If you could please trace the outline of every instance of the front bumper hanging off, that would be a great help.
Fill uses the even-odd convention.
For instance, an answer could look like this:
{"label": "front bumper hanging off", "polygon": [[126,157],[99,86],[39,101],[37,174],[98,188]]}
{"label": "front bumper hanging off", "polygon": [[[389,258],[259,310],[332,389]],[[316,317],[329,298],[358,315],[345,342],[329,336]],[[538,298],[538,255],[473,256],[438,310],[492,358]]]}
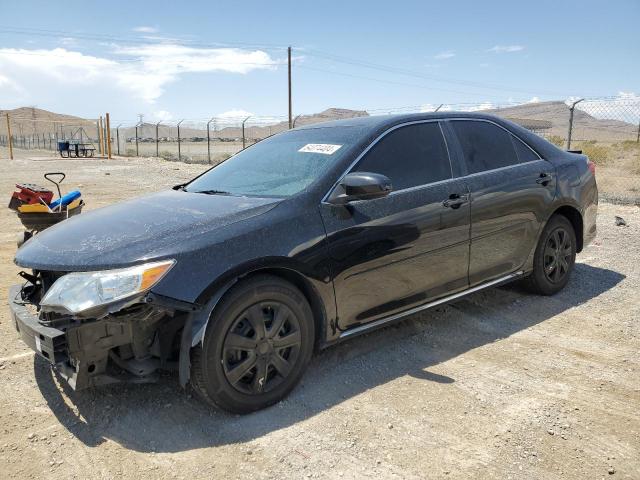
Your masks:
{"label": "front bumper hanging off", "polygon": [[28,304],[22,300],[21,286],[17,285],[10,288],[9,303],[12,320],[24,343],[36,352],[38,356],[50,362],[74,390],[123,381],[145,382],[153,380],[153,372],[159,368],[172,369],[171,355],[175,337],[184,325],[184,315],[157,305],[142,305],[128,313],[109,315],[99,319],[91,319],[53,326],[48,326],[29,310]]}
{"label": "front bumper hanging off", "polygon": [[23,342],[43,358],[54,364],[58,364],[68,361],[66,335],[63,331],[40,324],[37,316],[32,314],[28,309],[25,303],[21,301],[21,287],[17,285],[10,288],[9,303],[12,318],[16,329],[19,333]]}

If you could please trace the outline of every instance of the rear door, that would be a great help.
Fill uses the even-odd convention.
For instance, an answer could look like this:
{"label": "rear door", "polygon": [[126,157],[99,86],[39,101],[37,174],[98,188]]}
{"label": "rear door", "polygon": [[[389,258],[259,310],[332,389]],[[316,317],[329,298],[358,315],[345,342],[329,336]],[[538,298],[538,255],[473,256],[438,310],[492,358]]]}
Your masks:
{"label": "rear door", "polygon": [[539,232],[555,194],[555,170],[552,164],[544,160],[526,144],[503,127],[486,120],[461,120],[449,121],[458,141],[467,171],[465,178],[471,197],[471,237],[469,278],[470,286],[514,272],[521,268],[536,244]]}
{"label": "rear door", "polygon": [[[453,178],[447,146],[439,122],[432,121],[415,123],[397,127],[385,135],[370,147],[350,170],[384,174],[392,180],[393,190],[387,197],[352,202],[346,206],[321,205],[321,212],[326,230],[330,253],[340,328],[345,329],[390,315],[424,303],[429,299],[466,288],[468,284],[469,224],[469,206],[466,186],[462,180]],[[442,202],[452,200],[445,206]]]}

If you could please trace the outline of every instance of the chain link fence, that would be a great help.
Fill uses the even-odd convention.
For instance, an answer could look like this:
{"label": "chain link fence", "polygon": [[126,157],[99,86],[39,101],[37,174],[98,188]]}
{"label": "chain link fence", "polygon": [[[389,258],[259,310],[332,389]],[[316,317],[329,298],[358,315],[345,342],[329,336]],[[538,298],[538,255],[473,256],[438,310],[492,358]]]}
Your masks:
{"label": "chain link fence", "polygon": [[[58,142],[70,141],[71,145],[80,144],[97,156],[106,156],[110,145],[112,154],[118,156],[157,157],[170,161],[216,164],[253,143],[289,128],[288,118],[281,116],[215,117],[207,119],[154,122],[132,122],[112,121],[108,130],[105,119],[87,120],[71,117],[67,120],[61,120],[59,115],[32,108],[24,108],[10,113],[12,144],[15,150],[32,156],[59,153]],[[601,197],[608,201],[640,204],[640,98],[631,94],[608,98],[576,99],[495,106],[491,103],[430,105],[362,111],[331,109],[320,114],[296,116],[293,120],[293,127],[355,116],[434,111],[480,111],[497,115],[515,122],[535,132],[563,149],[580,150],[597,165],[597,176]],[[5,111],[0,113],[0,156],[8,156],[3,152],[9,144]]]}
{"label": "chain link fence", "polygon": [[207,120],[181,120],[177,122],[165,122],[129,124],[119,124],[112,132],[112,152],[118,155],[128,156],[157,157],[170,161],[181,161],[191,163],[217,164],[246,147],[270,135],[284,131],[289,127],[279,123],[279,117],[214,118]]}
{"label": "chain link fence", "polygon": [[33,107],[23,107],[10,112],[0,111],[0,153],[2,158],[11,155],[10,148],[20,157],[27,156],[49,156],[60,153],[60,142],[72,146],[66,150],[76,153],[76,145],[85,147],[81,151],[93,156],[102,154],[99,145],[100,128],[97,120],[84,119],[56,114]]}

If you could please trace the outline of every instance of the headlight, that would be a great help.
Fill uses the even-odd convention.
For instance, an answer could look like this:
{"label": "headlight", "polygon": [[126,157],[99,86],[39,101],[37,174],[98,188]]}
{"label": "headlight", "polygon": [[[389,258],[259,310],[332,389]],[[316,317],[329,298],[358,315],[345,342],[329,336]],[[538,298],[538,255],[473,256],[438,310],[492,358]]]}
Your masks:
{"label": "headlight", "polygon": [[47,310],[54,309],[59,306],[72,313],[78,313],[89,309],[118,301],[147,291],[161,279],[174,264],[174,260],[148,263],[121,269],[90,272],[77,272],[66,274],[55,281],[39,304]]}

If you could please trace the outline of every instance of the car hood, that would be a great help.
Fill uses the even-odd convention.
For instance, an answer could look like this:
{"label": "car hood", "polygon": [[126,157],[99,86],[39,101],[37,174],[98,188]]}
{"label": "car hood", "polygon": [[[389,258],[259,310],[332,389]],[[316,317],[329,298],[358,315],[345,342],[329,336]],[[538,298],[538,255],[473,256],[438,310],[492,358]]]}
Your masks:
{"label": "car hood", "polygon": [[169,190],[137,198],[72,217],[34,236],[19,249],[14,262],[21,267],[43,270],[70,271],[88,271],[127,266],[144,261],[170,257],[177,257],[186,250],[200,248],[215,243],[217,237],[227,226],[267,212],[278,204],[281,199],[199,194],[173,190]]}

